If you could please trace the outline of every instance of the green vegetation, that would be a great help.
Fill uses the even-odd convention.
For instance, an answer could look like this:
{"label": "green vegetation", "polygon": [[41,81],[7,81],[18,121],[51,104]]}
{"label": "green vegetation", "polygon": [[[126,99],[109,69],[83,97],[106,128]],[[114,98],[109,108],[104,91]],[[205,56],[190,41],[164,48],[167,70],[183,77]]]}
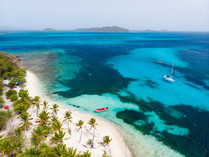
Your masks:
{"label": "green vegetation", "polygon": [[77,122],[76,125],[77,126],[79,127],[79,130],[81,130],[80,139],[79,140],[79,144],[81,142],[82,134],[82,130],[84,122],[85,121],[79,120],[78,124]]}
{"label": "green vegetation", "polygon": [[56,104],[55,104],[51,107],[53,108],[49,108],[52,110],[52,114],[58,115],[57,114],[58,110],[59,111],[58,107],[60,107]]}
{"label": "green vegetation", "polygon": [[93,148],[94,142],[95,133],[96,125],[99,125],[96,123],[96,119],[95,118],[91,118],[88,123],[90,126],[91,124],[90,131],[93,127],[93,137],[91,145],[91,148]]}
{"label": "green vegetation", "polygon": [[8,98],[12,95],[17,95],[17,91],[15,90],[11,90],[11,89],[7,91],[6,94],[7,99]]}
{"label": "green vegetation", "polygon": [[27,99],[28,97],[28,91],[26,90],[20,89],[19,94],[19,96],[23,99]]}
{"label": "green vegetation", "polygon": [[16,90],[11,90],[11,89],[6,92],[6,97],[10,99],[10,100],[14,102],[15,101],[18,99],[17,92]]}
{"label": "green vegetation", "polygon": [[5,111],[0,111],[0,132],[3,128],[4,130],[4,126],[5,127],[8,120],[7,116],[7,112]]}
{"label": "green vegetation", "polygon": [[33,105],[34,103],[37,108],[37,115],[38,117],[38,112],[40,108],[40,97],[39,96],[35,96],[33,100]]}
{"label": "green vegetation", "polygon": [[16,101],[18,98],[18,96],[14,94],[9,97],[12,102]]}
{"label": "green vegetation", "polygon": [[[3,81],[3,79],[7,79],[11,80],[8,86],[11,87],[17,84],[18,81],[21,81],[21,84],[25,83],[26,69],[24,68],[20,68],[17,64],[17,62],[20,60],[14,56],[10,54],[2,52],[0,52],[0,77]],[[2,91],[2,88],[1,89]]]}
{"label": "green vegetation", "polygon": [[0,108],[2,108],[4,103],[5,103],[2,97],[0,95]]}
{"label": "green vegetation", "polygon": [[2,81],[2,79],[0,79],[0,95],[2,95],[4,85]]}
{"label": "green vegetation", "polygon": [[72,124],[71,118],[72,120],[71,114],[71,112],[70,114],[67,110],[64,116],[65,119],[63,120],[66,121],[67,119],[68,123],[68,130],[69,128],[69,122],[71,122]]}

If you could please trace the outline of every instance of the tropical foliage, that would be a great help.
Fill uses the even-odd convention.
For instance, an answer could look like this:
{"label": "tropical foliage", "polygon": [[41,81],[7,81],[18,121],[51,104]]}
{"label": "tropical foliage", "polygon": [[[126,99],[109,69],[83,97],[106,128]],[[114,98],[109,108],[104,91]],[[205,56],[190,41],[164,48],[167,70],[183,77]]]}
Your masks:
{"label": "tropical foliage", "polygon": [[37,106],[37,115],[38,117],[38,112],[40,108],[40,103],[39,105],[40,101],[40,97],[39,96],[35,96],[33,100],[33,103],[34,101],[36,108]]}
{"label": "tropical foliage", "polygon": [[4,103],[5,103],[2,97],[0,95],[0,108],[2,108]]}
{"label": "tropical foliage", "polygon": [[56,104],[55,104],[51,107],[53,108],[49,108],[52,110],[52,114],[58,115],[57,114],[58,110],[59,111],[58,107],[60,107]]}
{"label": "tropical foliage", "polygon": [[56,143],[64,145],[63,144],[64,137],[66,133],[67,132],[63,132],[61,129],[57,134],[57,132],[53,135],[55,136],[52,136],[51,140],[50,138],[51,144]]}
{"label": "tropical foliage", "polygon": [[17,91],[15,90],[11,90],[11,89],[7,91],[6,94],[7,99],[8,98],[12,95],[17,95]]}
{"label": "tropical foliage", "polygon": [[93,148],[94,142],[95,133],[96,125],[99,125],[96,123],[96,119],[95,118],[91,118],[88,123],[90,125],[91,125],[90,129],[89,129],[90,131],[93,127],[93,137],[91,145],[91,148]]}
{"label": "tropical foliage", "polygon": [[64,121],[67,121],[68,123],[68,130],[69,128],[69,122],[73,123],[72,122],[71,118],[72,119],[71,113],[67,111],[66,110],[64,117]]}
{"label": "tropical foliage", "polygon": [[6,127],[6,124],[8,120],[7,116],[7,112],[5,111],[0,111],[0,131]]}
{"label": "tropical foliage", "polygon": [[50,127],[44,126],[38,126],[37,128],[33,129],[32,133],[32,137],[31,140],[32,144],[35,144],[33,145],[38,146],[43,140],[45,141],[48,134],[50,134],[50,129],[51,131]]}
{"label": "tropical foliage", "polygon": [[82,134],[82,130],[84,122],[85,121],[79,120],[78,124],[77,122],[76,125],[77,126],[79,127],[79,130],[81,130],[80,139],[79,140],[79,144],[81,142]]}
{"label": "tropical foliage", "polygon": [[40,126],[43,126],[48,124],[49,117],[50,119],[49,113],[45,112],[47,111],[43,111],[39,114],[38,118],[39,116],[39,120],[35,121],[38,122]]}

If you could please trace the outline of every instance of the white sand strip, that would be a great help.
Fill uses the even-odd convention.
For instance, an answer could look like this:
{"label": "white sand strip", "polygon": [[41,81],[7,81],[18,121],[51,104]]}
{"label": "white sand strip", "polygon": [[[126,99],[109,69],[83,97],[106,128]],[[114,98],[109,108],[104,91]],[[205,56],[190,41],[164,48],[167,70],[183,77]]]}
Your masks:
{"label": "white sand strip", "polygon": [[[97,157],[102,156],[105,150],[109,156],[111,152],[111,156],[116,157],[131,157],[132,155],[119,131],[109,122],[107,120],[90,115],[79,112],[69,107],[65,106],[65,104],[61,104],[58,102],[53,101],[44,95],[41,90],[39,82],[40,82],[36,76],[36,75],[29,71],[27,71],[27,75],[26,78],[27,82],[24,88],[29,91],[29,93],[31,97],[38,96],[47,101],[50,105],[57,104],[61,107],[59,107],[60,110],[57,115],[61,121],[62,120],[64,119],[64,113],[70,109],[72,112],[72,124],[70,123],[71,132],[71,136],[67,130],[67,122],[63,122],[63,127],[67,133],[65,137],[70,139],[64,141],[64,142],[67,146],[68,147],[73,147],[78,149],[78,152],[82,152],[88,150],[92,153],[92,157]],[[96,134],[95,138],[94,147],[92,150],[88,144],[87,145],[88,139],[92,139],[92,132],[93,130],[89,132],[88,130],[90,127],[87,123],[91,117],[97,118],[96,119],[98,124],[96,127]],[[79,144],[80,131],[78,131],[78,127],[76,127],[76,124],[79,120],[83,120],[85,128],[83,130],[82,140]],[[102,142],[103,137],[107,135],[109,136],[113,139],[110,143],[109,148],[103,146],[98,142]],[[34,108],[29,110],[30,113],[34,119],[38,119],[36,117],[36,109]]]}

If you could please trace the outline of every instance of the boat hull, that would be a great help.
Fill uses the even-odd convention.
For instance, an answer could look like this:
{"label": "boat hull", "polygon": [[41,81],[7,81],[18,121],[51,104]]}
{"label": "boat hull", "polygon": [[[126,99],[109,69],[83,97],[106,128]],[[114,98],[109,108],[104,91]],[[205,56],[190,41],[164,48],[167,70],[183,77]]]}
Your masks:
{"label": "boat hull", "polygon": [[167,77],[165,74],[164,76],[165,80],[169,82],[175,82],[175,80],[170,77]]}
{"label": "boat hull", "polygon": [[98,112],[104,111],[110,109],[107,107],[103,107],[105,108],[96,109],[97,113]]}

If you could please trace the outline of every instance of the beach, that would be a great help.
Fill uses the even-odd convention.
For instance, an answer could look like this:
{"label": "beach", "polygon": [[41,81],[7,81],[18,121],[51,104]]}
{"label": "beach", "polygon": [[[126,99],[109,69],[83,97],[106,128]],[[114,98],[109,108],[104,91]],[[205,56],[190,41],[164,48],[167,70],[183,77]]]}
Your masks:
{"label": "beach", "polygon": [[[25,90],[28,90],[30,97],[39,96],[43,99],[41,100],[45,100],[50,104],[49,108],[55,103],[59,105],[59,110],[57,116],[61,121],[64,119],[64,114],[65,112],[70,110],[72,113],[72,123],[70,123],[71,134],[71,136],[67,130],[67,122],[63,122],[63,127],[66,132],[65,138],[70,138],[66,140],[64,140],[64,145],[65,143],[67,147],[71,147],[76,148],[78,152],[82,152],[88,150],[91,152],[93,157],[97,157],[102,155],[105,152],[110,155],[116,157],[132,157],[132,153],[131,153],[122,136],[118,130],[113,126],[107,120],[93,116],[88,114],[82,113],[70,108],[71,107],[64,106],[64,104],[59,104],[59,102],[54,102],[56,101],[51,100],[45,96],[43,94],[40,90],[40,86],[38,83],[39,81],[35,74],[29,71],[27,71],[26,79],[27,81],[24,87]],[[90,125],[87,124],[91,117],[97,118],[95,119],[98,124],[96,127],[95,133],[95,137],[94,148],[91,149],[87,144],[88,140],[92,138],[92,134],[93,130],[89,131]],[[83,120],[84,122],[84,126],[82,138],[81,143],[79,143],[80,133],[79,129],[76,125],[76,124],[79,120]],[[98,144],[104,139],[102,138],[106,135],[113,139],[112,140],[109,145],[109,147],[104,147],[102,144]],[[36,108],[35,107],[29,109],[29,113],[31,113],[33,118],[36,119]],[[33,127],[37,125],[39,124],[35,124]]]}
{"label": "beach", "polygon": [[[139,153],[141,157],[184,157],[181,154],[173,150],[161,142],[157,140],[153,137],[148,135],[143,135],[140,131],[136,137],[131,129],[129,132],[122,130],[124,126],[122,127],[111,122],[101,117],[98,117],[94,115],[84,113],[76,110],[52,99],[45,95],[41,89],[41,85],[40,81],[36,75],[30,71],[27,71],[26,79],[27,81],[24,88],[29,91],[31,97],[38,96],[43,98],[51,105],[55,103],[59,105],[60,110],[57,116],[63,120],[63,116],[65,112],[71,110],[72,112],[72,124],[69,125],[72,130],[71,136],[67,131],[66,137],[70,137],[70,139],[63,142],[68,146],[66,147],[74,147],[78,149],[78,151],[84,151],[89,150],[92,154],[93,157],[99,156],[105,151],[109,153],[111,152],[111,156],[116,157],[129,157],[136,156],[130,151],[131,147],[135,151],[133,152],[137,152],[137,157]],[[92,134],[89,134],[88,129],[91,127],[87,123],[90,118],[95,117],[99,125],[96,126],[96,135],[95,146],[92,150],[90,147],[86,147],[88,139],[92,138]],[[80,132],[78,132],[78,127],[76,127],[76,123],[80,120],[84,120],[84,126],[85,126],[81,143],[77,142],[79,141]],[[113,138],[109,145],[109,148],[107,148],[98,143],[102,141],[102,138],[107,135]],[[124,140],[124,136],[130,141],[126,141],[132,146],[129,148]],[[33,116],[36,117],[36,110],[34,107],[33,111],[28,111],[34,113]],[[67,123],[64,123],[64,128],[67,129]],[[121,134],[123,133],[123,137]]]}

